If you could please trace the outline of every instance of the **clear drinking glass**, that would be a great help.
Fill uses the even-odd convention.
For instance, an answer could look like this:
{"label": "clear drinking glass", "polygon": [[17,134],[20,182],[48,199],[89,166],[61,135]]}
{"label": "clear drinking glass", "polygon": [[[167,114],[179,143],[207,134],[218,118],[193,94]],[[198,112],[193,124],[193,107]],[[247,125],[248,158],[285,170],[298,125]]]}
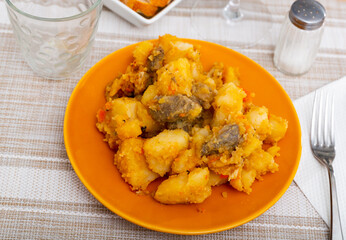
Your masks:
{"label": "clear drinking glass", "polygon": [[200,37],[206,40],[216,42],[220,44],[228,46],[234,49],[248,48],[257,44],[269,35],[272,28],[272,15],[264,4],[259,0],[217,0],[213,1],[207,0],[196,0],[191,11],[191,22],[192,26]]}
{"label": "clear drinking glass", "polygon": [[62,79],[81,68],[88,56],[97,30],[98,22],[102,8],[103,0],[6,0],[6,4],[9,18],[12,24],[13,30],[25,59],[34,72],[43,77],[51,79]]}

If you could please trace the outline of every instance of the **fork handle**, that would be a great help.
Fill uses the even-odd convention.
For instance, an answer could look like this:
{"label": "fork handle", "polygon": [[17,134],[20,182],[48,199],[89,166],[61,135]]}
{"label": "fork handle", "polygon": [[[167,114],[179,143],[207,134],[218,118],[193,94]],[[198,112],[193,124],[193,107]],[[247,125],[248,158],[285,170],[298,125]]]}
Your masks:
{"label": "fork handle", "polygon": [[331,218],[330,239],[332,240],[343,240],[343,236],[342,229],[341,221],[339,211],[337,195],[336,184],[333,167],[329,165],[329,172],[328,170],[329,176],[330,184],[331,214]]}

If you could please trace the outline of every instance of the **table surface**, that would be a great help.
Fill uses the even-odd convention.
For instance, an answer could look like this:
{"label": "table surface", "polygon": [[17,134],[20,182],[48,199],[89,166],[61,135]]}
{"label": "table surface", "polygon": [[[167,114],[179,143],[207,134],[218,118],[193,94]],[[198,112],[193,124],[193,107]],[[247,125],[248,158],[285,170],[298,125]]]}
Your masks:
{"label": "table surface", "polygon": [[[184,0],[157,23],[143,28],[136,28],[104,7],[97,35],[90,57],[81,71],[64,80],[56,81],[43,79],[35,75],[24,61],[16,44],[6,12],[4,0],[0,0],[0,220],[0,239],[187,239],[217,239],[221,238],[254,239],[328,239],[329,233],[328,227],[295,183],[293,182],[282,198],[266,212],[252,221],[237,228],[218,233],[198,236],[190,236],[174,235],[152,231],[128,222],[107,209],[90,194],[79,180],[71,166],[65,150],[63,138],[63,122],[66,105],[74,88],[83,74],[98,61],[115,50],[139,41],[156,38],[166,33],[188,38],[199,38],[189,27],[190,10],[193,0]],[[273,30],[266,40],[252,48],[239,51],[257,62],[270,72],[281,84],[293,100],[346,75],[346,0],[321,0],[327,11],[327,17],[324,34],[317,58],[311,70],[305,75],[298,77],[285,76],[273,66],[273,52],[279,29],[284,17],[293,1],[264,0],[273,15]]]}

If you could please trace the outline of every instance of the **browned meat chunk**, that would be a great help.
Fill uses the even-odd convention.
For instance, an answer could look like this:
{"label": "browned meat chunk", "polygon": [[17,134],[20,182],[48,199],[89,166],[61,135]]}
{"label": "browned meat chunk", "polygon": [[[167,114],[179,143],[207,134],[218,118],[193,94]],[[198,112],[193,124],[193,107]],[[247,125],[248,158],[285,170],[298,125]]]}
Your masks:
{"label": "browned meat chunk", "polygon": [[202,108],[199,103],[195,102],[189,98],[183,95],[175,95],[171,96],[159,96],[155,97],[156,103],[150,107],[149,111],[153,119],[159,122],[175,122],[182,119],[188,121],[192,121],[200,115]]}
{"label": "browned meat chunk", "polygon": [[150,72],[155,72],[163,66],[164,52],[164,51],[161,47],[157,47],[159,48],[153,50],[152,55],[151,54],[148,58],[148,68]]}
{"label": "browned meat chunk", "polygon": [[239,130],[239,126],[236,124],[229,124],[231,125],[226,125],[220,129],[217,136],[215,136],[209,141],[203,144],[201,151],[201,154],[206,156],[214,154],[221,153],[227,151],[231,152],[238,145],[240,138]]}
{"label": "browned meat chunk", "polygon": [[209,109],[211,106],[211,104],[210,104],[213,100],[216,94],[216,92],[207,85],[203,83],[197,83],[192,86],[192,92],[193,96],[195,96],[198,102],[202,105],[204,109]]}

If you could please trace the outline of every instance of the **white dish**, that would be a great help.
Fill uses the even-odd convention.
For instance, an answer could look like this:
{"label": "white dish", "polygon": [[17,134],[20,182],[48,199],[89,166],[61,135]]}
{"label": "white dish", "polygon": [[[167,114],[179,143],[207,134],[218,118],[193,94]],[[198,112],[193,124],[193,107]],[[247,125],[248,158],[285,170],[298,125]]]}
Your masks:
{"label": "white dish", "polygon": [[104,0],[104,5],[114,12],[116,13],[123,18],[138,27],[142,27],[151,24],[159,19],[163,16],[169,11],[182,1],[183,0],[174,0],[167,6],[161,10],[161,11],[151,18],[146,18],[136,12],[118,0]]}

